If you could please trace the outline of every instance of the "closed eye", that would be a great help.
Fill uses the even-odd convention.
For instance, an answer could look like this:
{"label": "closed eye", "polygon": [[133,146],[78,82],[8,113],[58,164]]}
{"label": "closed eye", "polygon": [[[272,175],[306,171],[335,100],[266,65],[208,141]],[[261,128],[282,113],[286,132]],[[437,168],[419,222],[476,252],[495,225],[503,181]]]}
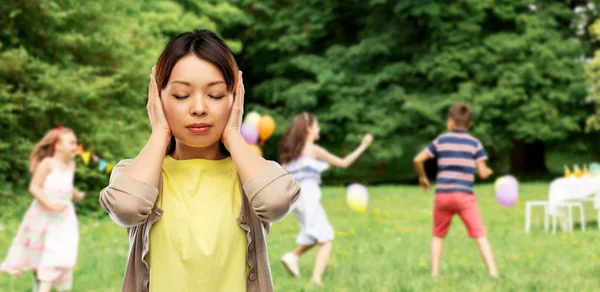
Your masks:
{"label": "closed eye", "polygon": [[184,96],[172,95],[178,100],[184,99],[188,97],[190,96]]}
{"label": "closed eye", "polygon": [[225,95],[221,96],[210,96],[209,94],[209,97],[214,99],[219,100],[223,98],[224,96]]}

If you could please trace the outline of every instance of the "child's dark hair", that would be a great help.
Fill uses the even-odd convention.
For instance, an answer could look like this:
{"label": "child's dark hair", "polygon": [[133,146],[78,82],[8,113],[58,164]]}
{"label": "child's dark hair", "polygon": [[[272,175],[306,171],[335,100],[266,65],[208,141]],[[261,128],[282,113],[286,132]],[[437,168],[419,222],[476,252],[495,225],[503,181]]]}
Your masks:
{"label": "child's dark hair", "polygon": [[471,124],[471,113],[470,109],[467,105],[463,104],[456,104],[449,109],[448,114],[448,118],[453,120],[456,124],[456,125],[461,127],[468,128]]}

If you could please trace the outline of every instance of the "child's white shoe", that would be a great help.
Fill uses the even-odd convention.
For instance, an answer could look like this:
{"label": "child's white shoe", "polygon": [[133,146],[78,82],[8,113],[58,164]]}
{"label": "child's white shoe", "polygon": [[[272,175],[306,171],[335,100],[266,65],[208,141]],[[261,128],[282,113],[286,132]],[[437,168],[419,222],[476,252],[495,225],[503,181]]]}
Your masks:
{"label": "child's white shoe", "polygon": [[300,277],[299,267],[298,266],[299,258],[295,255],[291,253],[286,253],[280,260],[281,262],[288,271],[291,274],[296,277]]}

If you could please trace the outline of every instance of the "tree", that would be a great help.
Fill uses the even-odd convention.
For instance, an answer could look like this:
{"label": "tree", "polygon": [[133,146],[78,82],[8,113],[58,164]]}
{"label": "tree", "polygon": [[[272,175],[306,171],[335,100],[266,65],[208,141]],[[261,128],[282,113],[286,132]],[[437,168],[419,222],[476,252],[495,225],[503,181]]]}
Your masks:
{"label": "tree", "polygon": [[[194,3],[190,1],[116,1],[102,2],[67,0],[61,1],[40,1],[26,0],[0,3],[0,15],[7,16],[0,24],[0,147],[0,180],[22,186],[28,181],[27,160],[32,147],[45,132],[59,123],[74,129],[85,146],[101,157],[113,162],[136,155],[146,141],[150,131],[145,105],[150,70],[168,40],[181,32],[204,28],[218,31],[217,22],[228,25],[244,14],[231,4]],[[107,175],[100,173],[95,164],[88,167],[78,167],[78,181],[84,183],[87,190],[97,190],[107,184]],[[239,51],[242,45],[239,41],[229,40],[231,47]]]}
{"label": "tree", "polygon": [[274,108],[280,119],[289,120],[289,115],[303,111],[315,112],[319,117],[327,145],[342,152],[359,140],[359,133],[370,131],[377,137],[371,155],[379,161],[394,160],[414,153],[404,153],[399,145],[408,139],[418,149],[445,129],[446,111],[453,103],[462,102],[471,105],[474,117],[472,132],[482,140],[494,158],[512,152],[512,170],[517,173],[532,171],[545,171],[544,154],[546,143],[562,140],[580,131],[587,112],[584,106],[585,92],[583,69],[578,59],[585,55],[584,46],[572,27],[575,19],[574,4],[561,1],[547,1],[534,5],[531,1],[471,0],[449,2],[445,1],[307,1],[247,1],[238,3],[252,18],[252,24],[244,36],[243,62],[267,65],[251,67],[251,78],[257,85],[252,89],[253,99]]}
{"label": "tree", "polygon": [[[600,102],[600,50],[598,50],[590,60],[586,64],[586,72],[588,83],[588,92],[590,101],[591,101],[597,104]],[[596,111],[588,117],[586,125],[588,131],[596,131],[600,130],[600,107],[596,106]],[[591,35],[594,39],[600,39],[600,20],[597,20],[590,26],[589,31]]]}

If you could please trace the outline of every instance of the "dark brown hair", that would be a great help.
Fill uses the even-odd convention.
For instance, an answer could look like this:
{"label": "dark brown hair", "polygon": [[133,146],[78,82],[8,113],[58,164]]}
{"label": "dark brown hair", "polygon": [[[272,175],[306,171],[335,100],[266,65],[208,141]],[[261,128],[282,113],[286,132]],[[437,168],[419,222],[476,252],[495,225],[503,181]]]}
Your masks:
{"label": "dark brown hair", "polygon": [[298,158],[301,154],[305,145],[308,134],[308,128],[312,126],[317,119],[315,115],[306,112],[295,116],[290,128],[285,135],[280,145],[280,161],[283,165]]}
{"label": "dark brown hair", "polygon": [[448,118],[453,120],[456,124],[456,125],[461,127],[468,128],[471,124],[471,113],[470,109],[467,105],[463,104],[456,104],[449,109],[448,114]]}
{"label": "dark brown hair", "polygon": [[[191,54],[199,58],[212,64],[220,70],[225,80],[224,79],[228,92],[235,92],[236,81],[238,80],[239,70],[234,57],[226,43],[213,32],[206,30],[195,30],[192,32],[181,33],[169,42],[161,54],[156,64],[156,79],[159,91],[166,87],[172,71],[178,61],[182,58]],[[176,142],[174,136],[172,136],[166,153],[171,155],[174,151]],[[220,150],[228,156],[230,155],[220,140]]]}
{"label": "dark brown hair", "polygon": [[29,162],[29,170],[33,173],[36,169],[39,164],[44,158],[53,156],[55,151],[55,147],[56,143],[59,143],[62,135],[68,133],[74,134],[74,131],[72,129],[64,127],[58,127],[48,131],[43,137],[34,147],[30,155]]}

